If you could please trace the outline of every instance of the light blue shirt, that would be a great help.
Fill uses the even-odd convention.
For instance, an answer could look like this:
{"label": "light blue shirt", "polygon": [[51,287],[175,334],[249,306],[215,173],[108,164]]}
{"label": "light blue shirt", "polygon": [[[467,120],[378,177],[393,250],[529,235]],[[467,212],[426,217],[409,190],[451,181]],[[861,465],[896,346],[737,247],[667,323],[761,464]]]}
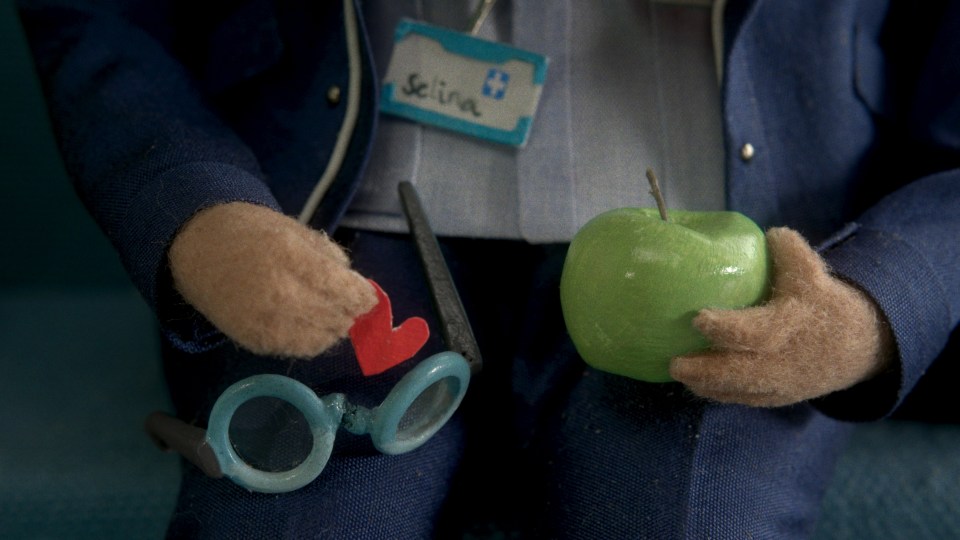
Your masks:
{"label": "light blue shirt", "polygon": [[[650,167],[658,173],[669,208],[716,211],[724,207],[724,171],[720,101],[709,7],[654,1],[606,0],[601,2],[550,1],[499,2],[478,36],[504,42],[548,56],[551,63],[528,145],[517,149],[383,115],[364,182],[343,223],[351,227],[398,232],[407,230],[396,194],[396,183],[406,179],[416,184],[436,233],[449,236],[519,239],[535,242],[568,241],[584,222],[603,211],[624,206],[655,206],[643,172]],[[451,28],[465,28],[471,12],[467,3],[403,0],[365,1],[364,13],[378,70],[382,76],[388,64],[395,24],[404,16]]]}

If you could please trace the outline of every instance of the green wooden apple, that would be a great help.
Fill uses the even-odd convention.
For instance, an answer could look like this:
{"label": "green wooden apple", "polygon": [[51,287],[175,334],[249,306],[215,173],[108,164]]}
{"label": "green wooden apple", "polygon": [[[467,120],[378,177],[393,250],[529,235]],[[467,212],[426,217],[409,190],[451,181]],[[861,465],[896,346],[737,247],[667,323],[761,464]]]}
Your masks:
{"label": "green wooden apple", "polygon": [[563,269],[560,288],[562,308],[567,328],[579,353],[587,363],[598,369],[649,382],[666,382],[672,380],[668,371],[670,358],[709,347],[709,343],[690,323],[702,308],[740,308],[757,304],[765,299],[769,289],[769,264],[764,234],[756,224],[744,215],[734,212],[702,212],[670,211],[668,221],[664,221],[657,209],[621,208],[597,216],[580,229],[571,243]]}

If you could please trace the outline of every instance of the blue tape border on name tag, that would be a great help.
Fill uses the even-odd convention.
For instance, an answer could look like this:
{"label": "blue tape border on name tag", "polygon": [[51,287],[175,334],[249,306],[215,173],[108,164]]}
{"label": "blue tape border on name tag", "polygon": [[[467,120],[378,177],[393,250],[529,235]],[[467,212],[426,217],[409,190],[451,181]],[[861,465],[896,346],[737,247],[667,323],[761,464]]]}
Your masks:
{"label": "blue tape border on name tag", "polygon": [[[545,56],[499,43],[490,42],[461,33],[404,18],[397,26],[394,38],[395,43],[401,41],[411,33],[416,33],[437,41],[447,52],[494,64],[501,65],[512,60],[518,60],[534,65],[532,84],[542,86],[545,82],[548,64],[548,60]],[[520,117],[514,130],[505,130],[484,126],[415,107],[405,103],[394,101],[395,84],[387,82],[382,90],[380,102],[380,111],[405,117],[420,122],[457,131],[480,138],[520,147],[525,145],[532,126],[532,117]]]}

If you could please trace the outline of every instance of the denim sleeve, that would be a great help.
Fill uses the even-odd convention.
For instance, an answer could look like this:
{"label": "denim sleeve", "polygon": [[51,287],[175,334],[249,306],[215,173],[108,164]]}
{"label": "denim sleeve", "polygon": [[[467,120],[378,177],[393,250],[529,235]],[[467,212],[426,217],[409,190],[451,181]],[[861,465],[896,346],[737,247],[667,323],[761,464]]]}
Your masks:
{"label": "denim sleeve", "polygon": [[[169,279],[166,258],[168,246],[181,225],[200,209],[225,202],[245,201],[278,209],[279,205],[265,183],[256,158],[234,132],[224,126],[205,103],[188,70],[173,57],[161,34],[172,34],[177,29],[162,26],[169,20],[162,6],[150,6],[148,2],[64,2],[21,0],[19,10],[47,103],[53,129],[68,173],[83,203],[115,247],[134,284],[158,314],[165,331],[181,348],[201,348],[217,335],[197,316],[187,317],[165,313],[166,307],[180,305]],[[152,20],[151,32],[133,21]]]}
{"label": "denim sleeve", "polygon": [[817,403],[821,410],[837,417],[854,420],[869,420],[887,416],[901,403],[946,344],[960,317],[960,171],[951,171],[918,180],[888,197],[865,214],[822,252],[833,272],[857,284],[877,302],[893,330],[899,355],[899,366],[874,380],[827,397]]}
{"label": "denim sleeve", "polygon": [[[902,153],[894,152],[884,158],[900,165],[907,163],[917,172],[915,178],[878,178],[874,180],[902,185],[863,213],[851,226],[827,243],[821,252],[835,273],[859,285],[879,304],[894,333],[899,361],[887,374],[816,402],[821,411],[842,419],[867,420],[881,418],[892,413],[946,346],[960,319],[960,60],[960,3],[950,2],[923,37],[915,27],[911,36],[930,40],[922,55],[906,46],[901,38],[890,43],[902,53],[888,64],[893,75],[888,91],[899,93],[904,104],[893,125],[902,140]],[[890,170],[905,170],[901,165]]]}

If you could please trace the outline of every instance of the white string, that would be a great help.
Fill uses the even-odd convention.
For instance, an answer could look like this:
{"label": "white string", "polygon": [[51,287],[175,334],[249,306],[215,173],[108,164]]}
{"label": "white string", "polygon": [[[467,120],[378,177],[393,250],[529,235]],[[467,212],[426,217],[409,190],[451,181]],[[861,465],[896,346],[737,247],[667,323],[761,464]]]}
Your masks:
{"label": "white string", "polygon": [[344,120],[340,128],[334,148],[325,170],[306,202],[298,218],[301,223],[309,222],[339,171],[345,159],[348,147],[359,116],[361,72],[361,56],[358,26],[353,0],[343,0],[346,41],[348,54],[349,71],[346,112]]}
{"label": "white string", "polygon": [[478,34],[489,14],[492,10],[497,0],[481,0],[481,2],[472,18],[469,30],[470,35],[475,36]]}
{"label": "white string", "polygon": [[724,11],[728,0],[715,0],[712,9],[712,30],[713,48],[716,72],[718,84],[722,85],[724,73],[724,67],[723,63],[724,57],[724,32],[723,19]]}
{"label": "white string", "polygon": [[680,5],[698,7],[711,7],[711,28],[715,67],[718,84],[722,84],[724,69],[723,65],[724,49],[724,38],[723,15],[728,0],[651,0],[655,3]]}

